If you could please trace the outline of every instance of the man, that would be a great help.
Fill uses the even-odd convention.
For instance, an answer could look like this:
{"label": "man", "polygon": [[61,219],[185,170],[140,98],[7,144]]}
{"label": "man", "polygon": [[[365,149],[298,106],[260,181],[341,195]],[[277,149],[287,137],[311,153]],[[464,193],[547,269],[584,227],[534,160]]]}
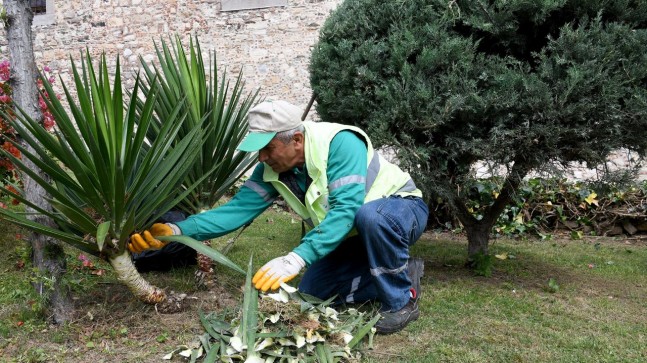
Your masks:
{"label": "man", "polygon": [[300,291],[324,299],[337,295],[338,303],[354,303],[376,300],[381,302],[381,318],[375,326],[380,333],[392,333],[400,330],[419,316],[417,301],[420,291],[420,279],[423,273],[423,261],[409,258],[409,248],[421,235],[426,225],[428,209],[410,176],[381,157],[373,148],[367,135],[358,128],[341,124],[301,121],[301,109],[284,101],[270,101],[261,103],[250,110],[248,115],[249,133],[237,149],[242,151],[259,153],[259,164],[240,190],[227,204],[177,223],[155,224],[141,236],[134,233],[130,243],[140,250],[150,245],[159,245],[154,236],[185,234],[200,241],[221,236],[237,229],[257,217],[279,196],[312,227],[292,252],[268,262],[256,272],[253,281],[257,289],[264,291],[277,289],[281,282],[288,282],[307,266],[299,286]]}

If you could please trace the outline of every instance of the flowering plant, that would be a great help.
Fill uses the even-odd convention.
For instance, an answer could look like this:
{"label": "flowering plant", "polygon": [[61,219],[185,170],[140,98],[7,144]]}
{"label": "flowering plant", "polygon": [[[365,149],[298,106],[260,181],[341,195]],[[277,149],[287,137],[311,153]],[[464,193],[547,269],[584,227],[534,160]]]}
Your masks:
{"label": "flowering plant", "polygon": [[[9,141],[18,139],[15,131],[11,126],[11,121],[15,115],[13,110],[12,89],[9,81],[11,77],[10,64],[8,60],[4,60],[0,62],[0,147],[16,157],[20,157],[20,151]],[[17,192],[11,184],[21,185],[20,177],[11,161],[7,157],[0,154],[0,176],[4,183],[8,183],[6,187],[13,192]],[[54,117],[48,108],[44,98],[48,96],[44,92],[42,78],[38,78],[37,84],[39,91],[39,99],[38,104],[43,117],[43,126],[48,130],[52,130],[55,125]],[[51,69],[48,67],[44,67],[43,72],[43,77],[47,77],[50,83],[54,83],[54,77],[50,76]],[[18,200],[13,199],[12,204],[19,204]],[[9,119],[6,118],[2,115],[6,115]],[[5,206],[0,203],[0,207]]]}

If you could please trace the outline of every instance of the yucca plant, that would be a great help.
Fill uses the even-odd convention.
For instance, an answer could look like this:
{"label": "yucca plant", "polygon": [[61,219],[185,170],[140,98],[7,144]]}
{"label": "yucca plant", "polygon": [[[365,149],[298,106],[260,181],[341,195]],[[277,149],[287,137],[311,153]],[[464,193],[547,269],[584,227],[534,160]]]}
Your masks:
{"label": "yucca plant", "polygon": [[104,258],[113,266],[119,277],[137,297],[148,303],[156,303],[165,300],[165,293],[142,278],[135,268],[126,247],[130,235],[135,231],[147,226],[186,197],[201,180],[196,179],[194,184],[186,183],[186,178],[201,152],[205,131],[198,122],[191,130],[185,128],[186,111],[180,102],[166,115],[165,123],[155,130],[155,138],[148,137],[150,128],[155,127],[153,110],[160,95],[155,81],[143,99],[138,92],[140,79],[137,75],[134,90],[126,100],[122,89],[119,62],[116,63],[114,82],[110,82],[108,67],[103,54],[95,72],[91,55],[87,52],[81,63],[81,73],[72,60],[74,95],[61,79],[69,113],[56,96],[48,79],[43,79],[48,106],[55,118],[57,129],[51,134],[38,122],[20,111],[12,125],[23,139],[35,152],[31,153],[19,143],[13,143],[23,155],[50,177],[43,178],[25,166],[21,158],[5,153],[21,172],[28,174],[49,193],[52,211],[44,210],[24,199],[22,191],[14,192],[3,186],[3,191],[19,200],[36,213],[51,217],[57,226],[46,225],[30,221],[24,214],[0,208],[0,217],[18,225],[55,238],[88,253]]}
{"label": "yucca plant", "polygon": [[[159,66],[149,66],[142,58],[141,62],[145,77],[140,87],[144,95],[154,92],[158,93],[154,108],[156,116],[153,125],[148,130],[148,138],[157,139],[159,130],[163,129],[169,118],[179,106],[187,115],[178,133],[182,137],[200,125],[205,131],[205,140],[196,161],[184,180],[184,186],[194,185],[197,181],[202,180],[177,206],[191,215],[212,208],[227,191],[255,162],[255,155],[235,150],[246,134],[248,125],[246,118],[248,111],[257,101],[258,91],[244,94],[244,83],[240,72],[232,87],[224,72],[220,78],[214,52],[209,63],[205,64],[198,38],[191,38],[187,53],[184,49],[180,37],[176,36],[171,46],[162,39],[161,46],[155,45]],[[211,73],[206,73],[207,65]],[[143,108],[143,100],[139,107]]]}
{"label": "yucca plant", "polygon": [[[180,201],[177,207],[189,214],[195,214],[212,208],[231,187],[255,162],[255,155],[235,150],[247,133],[247,111],[256,103],[258,91],[244,94],[244,83],[240,72],[232,86],[226,76],[226,71],[219,77],[215,53],[211,53],[209,64],[205,64],[198,38],[190,39],[188,52],[184,50],[180,37],[176,36],[174,41],[161,39],[161,46],[155,45],[158,66],[149,66],[142,58],[141,62],[145,77],[140,87],[144,95],[154,92],[159,93],[154,106],[155,116],[152,127],[148,128],[148,137],[155,140],[178,106],[186,115],[183,125],[178,131],[179,136],[184,136],[197,127],[202,127],[205,132],[205,139],[196,161],[184,180],[183,186],[198,185]],[[197,254],[199,272],[196,276],[201,284],[206,276],[212,273],[211,261],[202,254]],[[139,106],[142,110],[145,102],[141,101]],[[204,241],[205,245],[210,245],[210,241]]]}

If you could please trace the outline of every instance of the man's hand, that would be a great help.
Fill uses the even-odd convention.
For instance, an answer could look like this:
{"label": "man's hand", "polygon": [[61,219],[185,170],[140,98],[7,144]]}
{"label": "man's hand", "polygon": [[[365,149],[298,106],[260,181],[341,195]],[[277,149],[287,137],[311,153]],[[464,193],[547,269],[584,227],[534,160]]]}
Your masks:
{"label": "man's hand", "polygon": [[145,250],[152,249],[161,249],[166,243],[155,238],[155,237],[162,236],[178,235],[175,230],[180,228],[171,224],[156,223],[151,226],[150,230],[146,230],[140,235],[138,232],[131,235],[127,248],[133,253],[140,253]]}
{"label": "man's hand", "polygon": [[288,253],[290,254],[273,259],[267,263],[257,271],[252,280],[255,285],[255,288],[265,292],[268,290],[275,290],[279,287],[281,282],[286,282],[292,280],[300,271],[305,266],[305,262],[300,256],[293,252]]}

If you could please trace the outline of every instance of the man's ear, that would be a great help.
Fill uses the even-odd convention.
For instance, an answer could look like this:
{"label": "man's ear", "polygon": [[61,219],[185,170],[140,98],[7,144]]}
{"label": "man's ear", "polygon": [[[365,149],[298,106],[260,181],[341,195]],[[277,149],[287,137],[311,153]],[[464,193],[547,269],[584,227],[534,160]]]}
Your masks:
{"label": "man's ear", "polygon": [[293,136],[293,139],[297,145],[303,146],[304,141],[305,137],[302,131],[296,131]]}

